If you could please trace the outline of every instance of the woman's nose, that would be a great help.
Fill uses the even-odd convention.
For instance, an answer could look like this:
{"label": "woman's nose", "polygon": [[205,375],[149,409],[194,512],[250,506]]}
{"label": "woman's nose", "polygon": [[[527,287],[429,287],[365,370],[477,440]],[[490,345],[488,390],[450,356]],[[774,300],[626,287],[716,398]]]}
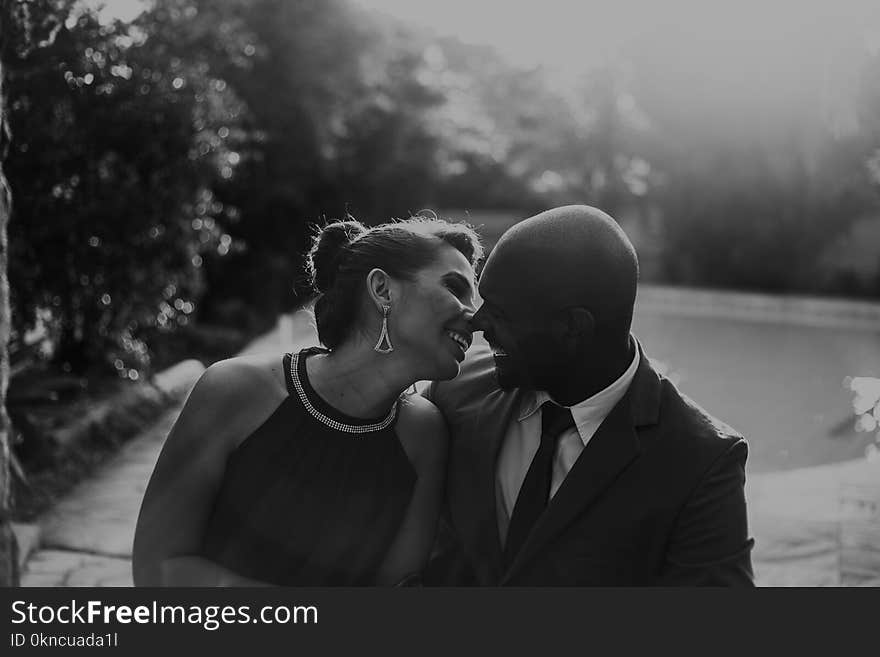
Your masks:
{"label": "woman's nose", "polygon": [[476,305],[473,299],[466,300],[460,301],[461,308],[463,313],[468,322],[473,317],[476,312]]}
{"label": "woman's nose", "polygon": [[470,328],[475,311],[472,305],[465,305],[463,308],[463,315],[465,320]]}

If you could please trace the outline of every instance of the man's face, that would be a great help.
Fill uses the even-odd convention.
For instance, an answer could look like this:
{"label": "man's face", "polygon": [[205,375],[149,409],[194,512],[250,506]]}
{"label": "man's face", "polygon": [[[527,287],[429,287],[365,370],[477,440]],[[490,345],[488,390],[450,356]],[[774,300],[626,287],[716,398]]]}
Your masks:
{"label": "man's face", "polygon": [[[556,339],[552,334],[549,312],[535,301],[534,289],[527,291],[520,275],[504,262],[493,262],[490,257],[480,279],[479,290],[483,303],[474,316],[471,323],[475,331],[482,331],[493,352],[497,378],[502,389],[521,388],[546,390],[558,372],[563,356]],[[530,286],[539,285],[540,281],[530,281]]]}

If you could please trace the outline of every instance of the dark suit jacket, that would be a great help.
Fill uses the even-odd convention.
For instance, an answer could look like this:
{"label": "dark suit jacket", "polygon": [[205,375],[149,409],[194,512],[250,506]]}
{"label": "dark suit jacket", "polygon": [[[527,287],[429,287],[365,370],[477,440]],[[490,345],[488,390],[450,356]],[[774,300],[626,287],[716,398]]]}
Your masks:
{"label": "dark suit jacket", "polygon": [[501,391],[495,378],[492,356],[487,348],[474,345],[455,380],[432,384],[425,394],[443,411],[451,434],[445,511],[435,556],[425,574],[426,584],[543,586],[586,585],[725,585],[753,586],[744,488],[747,445],[743,438],[682,395],[671,382],[656,373],[639,345],[641,361],[630,387],[588,443],[509,568],[504,567],[496,517],[496,463],[505,430],[519,407],[522,391]]}

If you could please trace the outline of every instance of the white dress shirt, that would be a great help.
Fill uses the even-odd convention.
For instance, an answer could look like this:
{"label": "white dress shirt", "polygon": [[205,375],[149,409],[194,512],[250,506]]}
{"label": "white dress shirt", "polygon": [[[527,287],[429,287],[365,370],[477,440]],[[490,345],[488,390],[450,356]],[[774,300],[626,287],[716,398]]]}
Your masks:
{"label": "white dress shirt", "polygon": [[[542,425],[542,404],[553,399],[545,391],[534,391],[525,394],[516,418],[508,427],[499,455],[496,473],[496,500],[499,535],[503,545],[506,538],[511,513],[529,467],[539,447]],[[569,408],[574,419],[575,426],[565,431],[559,438],[553,460],[550,499],[554,496],[585,447],[614,406],[621,400],[633,379],[639,364],[640,356],[637,347],[632,362],[623,374],[609,386],[583,401]]]}

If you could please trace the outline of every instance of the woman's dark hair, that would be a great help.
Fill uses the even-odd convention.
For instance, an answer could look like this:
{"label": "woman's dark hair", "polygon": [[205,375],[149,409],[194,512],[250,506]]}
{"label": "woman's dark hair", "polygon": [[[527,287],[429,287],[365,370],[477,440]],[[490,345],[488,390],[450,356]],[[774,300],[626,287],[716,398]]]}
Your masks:
{"label": "woman's dark hair", "polygon": [[380,268],[395,278],[412,281],[415,273],[433,261],[442,245],[447,245],[457,249],[474,268],[483,256],[483,249],[478,235],[468,224],[452,223],[439,219],[417,217],[367,228],[350,216],[346,220],[335,222],[318,229],[306,259],[306,268],[314,290],[318,295],[313,308],[320,342],[329,349],[334,349],[347,339],[356,321],[360,306],[359,299],[367,273],[374,268]]}

